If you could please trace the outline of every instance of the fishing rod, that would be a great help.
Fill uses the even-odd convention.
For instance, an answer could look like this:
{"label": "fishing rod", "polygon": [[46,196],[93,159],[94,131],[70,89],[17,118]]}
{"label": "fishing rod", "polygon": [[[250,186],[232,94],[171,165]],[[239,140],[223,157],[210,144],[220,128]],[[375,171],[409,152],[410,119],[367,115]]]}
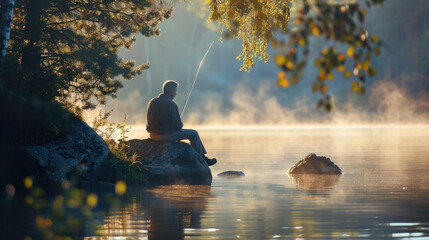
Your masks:
{"label": "fishing rod", "polygon": [[201,61],[197,70],[197,72],[192,85],[188,93],[187,98],[181,112],[180,117],[182,118],[184,112],[186,107],[191,94],[196,81],[200,70],[208,53],[210,50],[214,42],[213,40],[211,44],[212,45],[210,45]]}

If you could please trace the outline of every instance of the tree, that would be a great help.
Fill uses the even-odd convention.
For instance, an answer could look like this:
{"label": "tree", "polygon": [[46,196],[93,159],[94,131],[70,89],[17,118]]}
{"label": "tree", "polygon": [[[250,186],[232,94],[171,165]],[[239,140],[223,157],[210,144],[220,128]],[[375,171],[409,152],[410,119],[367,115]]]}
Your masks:
{"label": "tree", "polygon": [[[321,0],[311,5],[308,0],[303,0],[295,17],[293,28],[287,26],[291,17],[290,0],[281,1],[273,0],[264,1],[260,0],[247,1],[243,0],[209,0],[211,14],[208,21],[217,20],[222,27],[221,32],[225,31],[224,38],[234,37],[242,40],[243,52],[236,58],[243,59],[242,70],[250,70],[254,65],[254,58],[267,61],[269,57],[266,51],[269,42],[274,49],[278,49],[279,53],[274,56],[274,60],[279,68],[277,84],[280,87],[288,88],[290,83],[295,84],[303,77],[303,69],[307,63],[310,49],[309,44],[311,40],[323,37],[327,40],[332,42],[332,46],[324,49],[314,61],[314,65],[320,70],[318,76],[312,87],[312,92],[320,92],[323,96],[318,103],[318,108],[323,106],[326,111],[330,111],[332,107],[331,97],[327,94],[328,88],[325,82],[334,80],[334,70],[346,78],[350,78],[353,74],[357,79],[352,82],[351,91],[365,94],[365,77],[376,75],[376,70],[371,64],[372,55],[379,55],[384,42],[376,35],[370,35],[362,26],[367,10],[361,5],[365,4],[367,8],[381,4],[384,0],[368,0],[350,4],[328,4]],[[343,52],[335,46],[337,44],[348,45],[347,50]],[[283,38],[284,34],[288,38],[286,42]]]}
{"label": "tree", "polygon": [[108,96],[115,96],[116,91],[122,86],[120,78],[129,80],[149,67],[148,62],[137,67],[134,61],[125,61],[117,56],[118,48],[129,48],[135,41],[133,34],[140,33],[146,36],[159,35],[161,31],[155,27],[164,19],[170,17],[173,9],[163,5],[162,1],[142,0],[97,0],[93,1],[75,0],[67,1],[45,0],[17,0],[9,50],[12,52],[10,62],[15,62],[19,77],[11,78],[10,69],[3,69],[3,76],[1,81],[10,89],[14,89],[23,94],[35,96],[45,101],[58,101],[69,107],[76,107],[80,109],[93,108],[97,102],[104,103]]}
{"label": "tree", "polygon": [[0,10],[0,61],[1,63],[6,55],[6,51],[8,44],[10,36],[13,13],[15,3],[14,0],[3,0],[1,1]]}

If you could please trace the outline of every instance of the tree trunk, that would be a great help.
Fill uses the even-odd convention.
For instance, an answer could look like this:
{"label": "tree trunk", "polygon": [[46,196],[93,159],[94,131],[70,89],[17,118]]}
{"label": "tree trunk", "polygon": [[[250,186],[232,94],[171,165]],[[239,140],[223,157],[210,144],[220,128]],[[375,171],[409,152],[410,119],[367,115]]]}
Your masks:
{"label": "tree trunk", "polygon": [[29,0],[24,2],[25,4],[25,27],[24,29],[25,39],[27,43],[23,48],[22,59],[21,63],[23,67],[31,71],[35,74],[40,72],[41,63],[41,59],[39,43],[42,35],[41,30],[42,20],[41,22],[42,8],[42,4],[43,0]]}
{"label": "tree trunk", "polygon": [[14,0],[1,0],[0,19],[0,62],[2,62],[6,55],[6,51],[10,37],[11,27],[13,17],[13,13],[15,2]]}

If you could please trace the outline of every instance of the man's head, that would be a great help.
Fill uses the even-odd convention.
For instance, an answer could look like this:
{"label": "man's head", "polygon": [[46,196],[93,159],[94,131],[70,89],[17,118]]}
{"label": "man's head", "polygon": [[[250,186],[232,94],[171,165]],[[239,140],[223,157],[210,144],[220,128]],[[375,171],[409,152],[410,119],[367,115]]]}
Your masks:
{"label": "man's head", "polygon": [[179,85],[176,81],[172,80],[168,80],[164,82],[162,89],[162,93],[168,96],[172,99],[174,99],[176,95],[177,89],[177,88]]}

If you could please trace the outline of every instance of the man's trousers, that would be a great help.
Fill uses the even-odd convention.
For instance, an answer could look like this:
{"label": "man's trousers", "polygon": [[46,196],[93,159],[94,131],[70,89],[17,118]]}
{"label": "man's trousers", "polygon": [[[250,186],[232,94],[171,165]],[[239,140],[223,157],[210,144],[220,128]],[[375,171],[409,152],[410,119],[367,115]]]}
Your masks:
{"label": "man's trousers", "polygon": [[160,135],[152,133],[150,133],[150,138],[155,141],[168,142],[172,142],[179,141],[185,139],[189,139],[191,145],[197,153],[198,153],[202,156],[203,156],[207,153],[204,147],[197,131],[192,129],[182,129],[180,130],[167,135]]}

